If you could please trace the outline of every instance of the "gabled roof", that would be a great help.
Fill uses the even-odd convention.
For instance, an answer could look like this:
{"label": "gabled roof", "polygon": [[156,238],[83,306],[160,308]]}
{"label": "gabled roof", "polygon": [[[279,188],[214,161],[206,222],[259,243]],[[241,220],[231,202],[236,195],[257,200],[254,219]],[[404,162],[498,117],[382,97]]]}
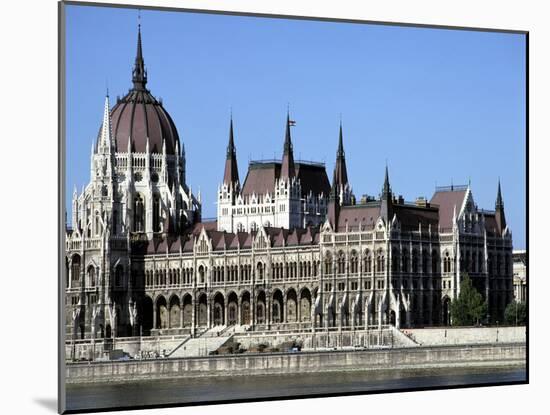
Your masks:
{"label": "gabled roof", "polygon": [[429,207],[409,205],[393,205],[393,210],[401,224],[401,228],[404,230],[418,230],[419,224],[421,224],[422,228],[427,229],[431,225],[433,232],[437,231],[439,222],[439,213],[437,207]]}
{"label": "gabled roof", "polygon": [[380,202],[376,202],[371,202],[366,204],[362,204],[349,206],[342,206],[340,209],[337,224],[338,222],[338,227],[337,232],[344,232],[347,224],[350,231],[358,231],[361,225],[365,229],[372,229],[380,215]]}
{"label": "gabled roof", "polygon": [[281,166],[280,162],[253,162],[249,164],[248,172],[243,185],[242,192],[243,195],[251,195],[254,193],[257,195],[262,195],[268,193],[273,193],[274,189],[274,185],[280,174],[280,170]]}
{"label": "gabled roof", "polygon": [[[270,161],[266,162],[258,161],[254,161],[249,164],[249,168],[243,186],[242,191],[243,195],[247,196],[252,194],[261,195],[268,193],[272,194],[274,191],[275,181],[280,177],[281,169],[281,162],[277,161]],[[306,196],[311,192],[316,195],[324,194],[326,197],[330,191],[330,184],[326,172],[325,165],[318,163],[314,163],[298,162],[294,164],[297,178],[300,180],[302,189],[302,196]]]}
{"label": "gabled roof", "polygon": [[430,201],[430,204],[439,205],[439,225],[441,229],[450,229],[453,225],[453,216],[456,205],[456,214],[458,215],[461,209],[466,196],[467,190],[463,188],[459,188],[455,191],[452,187],[448,189],[442,190],[437,189]]}
{"label": "gabled roof", "polygon": [[496,219],[494,213],[484,213],[485,224],[485,228],[487,232],[487,233],[494,234],[498,234],[498,227]]}

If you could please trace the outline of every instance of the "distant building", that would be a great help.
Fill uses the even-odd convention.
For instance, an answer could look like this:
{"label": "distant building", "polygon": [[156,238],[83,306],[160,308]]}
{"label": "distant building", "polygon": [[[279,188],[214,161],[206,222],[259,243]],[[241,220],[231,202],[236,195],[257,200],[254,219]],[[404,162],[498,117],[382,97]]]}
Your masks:
{"label": "distant building", "polygon": [[527,302],[527,254],[525,250],[513,250],[513,273],[514,295],[514,299],[518,302]]}
{"label": "distant building", "polygon": [[170,115],[146,87],[147,81],[140,32],[130,91],[111,108],[105,100],[103,123],[91,152],[90,181],[80,194],[74,191],[72,205],[72,222],[66,232],[66,325],[68,338],[104,338],[125,336],[198,333],[214,326],[239,325],[258,330],[304,329],[323,330],[336,327],[347,330],[390,324],[400,327],[443,325],[451,323],[450,302],[459,295],[461,279],[466,272],[489,304],[487,320],[503,321],[504,308],[513,300],[512,235],[506,223],[503,199],[499,182],[494,212],[478,209],[470,186],[438,187],[429,201],[421,197],[411,204],[392,192],[387,167],[379,197],[363,197],[357,204],[347,174],[342,127],[339,132],[335,170],[330,184],[323,163],[294,161],[290,117],[286,120],[282,159],[250,163],[243,186],[239,181],[234,133],[231,119],[223,180],[218,189],[217,221],[201,222],[201,203],[186,182],[185,150]]}

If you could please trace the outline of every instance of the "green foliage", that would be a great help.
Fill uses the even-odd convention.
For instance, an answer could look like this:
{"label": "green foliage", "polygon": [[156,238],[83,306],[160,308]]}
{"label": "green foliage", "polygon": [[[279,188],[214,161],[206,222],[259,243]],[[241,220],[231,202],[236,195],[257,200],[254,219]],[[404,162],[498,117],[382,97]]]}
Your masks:
{"label": "green foliage", "polygon": [[469,326],[477,324],[486,316],[487,310],[487,303],[483,301],[482,295],[473,287],[471,279],[467,274],[463,274],[460,286],[460,293],[456,300],[452,301],[451,306],[452,325],[459,326]]}
{"label": "green foliage", "polygon": [[518,303],[516,301],[512,301],[506,308],[504,314],[504,318],[506,323],[512,325],[525,325],[527,318],[527,308],[526,304],[522,302]]}

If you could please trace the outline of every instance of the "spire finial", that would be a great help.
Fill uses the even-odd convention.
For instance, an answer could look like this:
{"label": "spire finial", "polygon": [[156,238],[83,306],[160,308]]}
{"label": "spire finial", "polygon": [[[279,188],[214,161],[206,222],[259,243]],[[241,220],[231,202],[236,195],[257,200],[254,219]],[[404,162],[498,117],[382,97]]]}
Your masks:
{"label": "spire finial", "polygon": [[110,112],[109,95],[107,89],[107,93],[105,98],[103,119],[101,135],[101,145],[110,148],[111,146],[111,125]]}
{"label": "spire finial", "polygon": [[497,200],[496,198],[495,208],[496,210],[501,209],[505,208],[504,207],[501,190],[500,177],[498,179]]}
{"label": "spire finial", "polygon": [[[138,27],[138,32],[137,49],[132,79],[134,85],[134,89],[139,90],[144,90],[147,82],[147,75],[144,62],[142,49],[141,30],[141,25],[139,22]],[[137,18],[140,19],[140,16]]]}
{"label": "spire finial", "polygon": [[339,134],[339,138],[337,154],[337,158],[343,158],[344,156],[343,142],[343,138],[342,121],[340,116]]}
{"label": "spire finial", "polygon": [[389,180],[388,165],[386,160],[385,173],[383,189],[382,193],[383,197],[387,196],[391,194],[391,188],[389,182]]}
{"label": "spire finial", "polygon": [[233,121],[231,113],[229,131],[229,140],[227,148],[226,159],[224,174],[224,184],[229,185],[237,185],[239,181],[237,162],[236,149],[234,143]]}
{"label": "spire finial", "polygon": [[289,110],[287,107],[287,114],[285,134],[284,148],[282,161],[281,166],[281,171],[280,178],[289,178],[294,177],[295,173],[294,161],[293,154],[293,145],[292,147],[290,128],[291,126],[295,125],[295,121],[291,120],[290,121]]}

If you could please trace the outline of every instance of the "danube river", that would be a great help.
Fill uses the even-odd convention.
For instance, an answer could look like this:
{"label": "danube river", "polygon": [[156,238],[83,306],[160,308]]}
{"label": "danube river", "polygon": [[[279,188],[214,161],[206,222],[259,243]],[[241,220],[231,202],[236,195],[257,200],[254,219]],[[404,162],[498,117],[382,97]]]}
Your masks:
{"label": "danube river", "polygon": [[278,375],[260,375],[250,376],[139,381],[128,383],[91,384],[67,385],[67,410],[80,410],[153,405],[165,405],[196,402],[290,397],[297,395],[317,395],[350,392],[369,392],[401,389],[433,388],[463,385],[517,382],[526,382],[526,368],[509,367],[507,368],[455,368],[376,371],[364,371]]}

